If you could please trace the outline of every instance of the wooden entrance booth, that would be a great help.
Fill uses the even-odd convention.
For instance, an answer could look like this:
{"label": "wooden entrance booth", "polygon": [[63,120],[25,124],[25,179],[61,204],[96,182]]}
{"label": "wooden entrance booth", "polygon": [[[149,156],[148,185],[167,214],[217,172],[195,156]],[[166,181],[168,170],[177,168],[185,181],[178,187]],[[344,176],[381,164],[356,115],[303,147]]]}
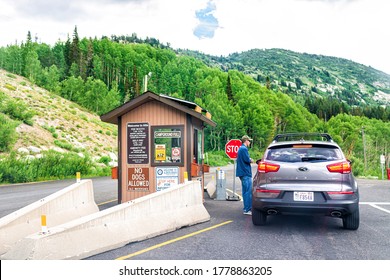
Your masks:
{"label": "wooden entrance booth", "polygon": [[159,95],[148,91],[141,95],[113,110],[101,116],[102,121],[118,125],[118,204],[183,183],[185,179],[185,175],[188,174],[188,180],[200,180],[204,189],[204,129],[205,125],[217,126],[212,120],[210,113],[194,103],[161,94]]}

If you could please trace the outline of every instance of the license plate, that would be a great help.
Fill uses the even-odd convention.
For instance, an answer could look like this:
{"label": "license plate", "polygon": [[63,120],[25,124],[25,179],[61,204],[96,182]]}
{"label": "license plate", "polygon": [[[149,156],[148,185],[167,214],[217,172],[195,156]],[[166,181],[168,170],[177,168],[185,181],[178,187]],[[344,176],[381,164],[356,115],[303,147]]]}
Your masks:
{"label": "license plate", "polygon": [[294,201],[314,201],[314,193],[312,192],[294,192]]}

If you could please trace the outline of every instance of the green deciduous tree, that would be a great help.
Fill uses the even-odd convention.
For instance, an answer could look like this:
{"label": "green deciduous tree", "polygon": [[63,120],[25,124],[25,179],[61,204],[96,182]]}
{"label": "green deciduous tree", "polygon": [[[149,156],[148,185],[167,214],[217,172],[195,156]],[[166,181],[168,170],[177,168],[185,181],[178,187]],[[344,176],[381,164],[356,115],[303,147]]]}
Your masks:
{"label": "green deciduous tree", "polygon": [[84,81],[79,77],[70,76],[69,78],[61,82],[61,90],[60,94],[65,98],[72,101],[79,101],[81,98],[82,94],[84,91]]}
{"label": "green deciduous tree", "polygon": [[32,82],[35,83],[40,84],[42,77],[42,70],[41,65],[36,52],[32,51],[28,53],[26,57],[25,72],[26,77]]}
{"label": "green deciduous tree", "polygon": [[59,93],[60,89],[60,73],[56,65],[54,63],[53,65],[48,68],[47,67],[44,71],[45,79],[45,87],[50,91],[54,93]]}
{"label": "green deciduous tree", "polygon": [[[148,89],[157,93],[163,93],[197,103],[210,112],[218,126],[205,128],[205,150],[223,150],[227,141],[248,134],[253,138],[253,149],[262,150],[277,133],[290,132],[329,132],[342,146],[349,158],[353,159],[356,173],[377,173],[377,158],[380,153],[388,153],[388,124],[390,109],[378,106],[353,107],[349,105],[357,102],[352,85],[337,93],[331,98],[307,98],[306,93],[299,97],[301,104],[296,102],[288,95],[273,89],[277,87],[270,81],[275,80],[282,81],[288,86],[294,81],[302,93],[311,91],[311,87],[321,93],[308,78],[300,74],[298,79],[291,75],[286,76],[279,70],[270,76],[264,69],[268,68],[263,59],[269,59],[290,68],[297,67],[292,63],[288,64],[274,52],[271,57],[258,58],[257,79],[266,86],[237,70],[246,70],[241,63],[234,63],[233,68],[238,69],[224,72],[216,68],[207,67],[203,62],[192,57],[177,53],[152,38],[141,40],[136,35],[97,39],[79,39],[76,26],[72,39],[65,42],[57,42],[53,48],[31,41],[31,34],[28,32],[27,41],[19,46],[15,45],[0,49],[0,67],[17,74],[21,74],[49,90],[77,103],[98,114],[106,113],[122,103],[143,94],[142,83],[144,76],[151,72],[152,76],[148,81]],[[310,65],[304,68],[309,77],[316,70],[323,80],[332,80],[334,73],[330,71],[322,71]],[[364,170],[361,126],[366,126],[366,145],[368,166],[374,169]],[[348,105],[339,102],[338,94],[346,95],[352,103]],[[212,58],[219,63],[225,62],[226,58]],[[142,43],[145,41],[157,47]],[[295,87],[291,87],[291,91],[296,91]],[[279,49],[278,53],[285,52]]]}

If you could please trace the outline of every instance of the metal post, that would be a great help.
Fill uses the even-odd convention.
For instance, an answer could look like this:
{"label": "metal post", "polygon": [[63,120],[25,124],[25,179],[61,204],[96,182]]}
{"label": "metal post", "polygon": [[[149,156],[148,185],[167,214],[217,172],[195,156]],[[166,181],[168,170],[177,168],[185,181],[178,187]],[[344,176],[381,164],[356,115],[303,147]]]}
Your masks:
{"label": "metal post", "polygon": [[216,196],[215,200],[226,200],[226,179],[225,172],[219,168],[216,171]]}
{"label": "metal post", "polygon": [[236,201],[240,200],[238,196],[236,194],[235,177],[236,179],[235,173],[236,175],[236,159],[234,159],[234,163],[233,176],[233,194],[232,196],[228,196],[227,200],[232,201]]}
{"label": "metal post", "polygon": [[365,127],[363,125],[362,130],[362,138],[363,144],[364,160],[364,174],[366,174],[367,166],[366,151],[365,138],[364,131]]}
{"label": "metal post", "polygon": [[384,180],[384,166],[385,165],[381,164],[382,176],[382,180]]}
{"label": "metal post", "polygon": [[384,174],[385,164],[386,160],[384,155],[382,155],[384,154],[380,155],[380,161],[382,173],[382,180],[384,180]]}

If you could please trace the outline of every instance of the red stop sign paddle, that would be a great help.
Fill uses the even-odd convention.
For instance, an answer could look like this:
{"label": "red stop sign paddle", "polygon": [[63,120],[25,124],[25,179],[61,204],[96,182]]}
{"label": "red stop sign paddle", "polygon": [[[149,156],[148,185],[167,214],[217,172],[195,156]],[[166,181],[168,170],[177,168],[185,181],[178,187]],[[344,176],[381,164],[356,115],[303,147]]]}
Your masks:
{"label": "red stop sign paddle", "polygon": [[226,145],[225,146],[225,152],[227,156],[231,159],[236,159],[237,157],[238,150],[242,144],[241,140],[237,139],[233,139],[229,141],[228,141]]}

